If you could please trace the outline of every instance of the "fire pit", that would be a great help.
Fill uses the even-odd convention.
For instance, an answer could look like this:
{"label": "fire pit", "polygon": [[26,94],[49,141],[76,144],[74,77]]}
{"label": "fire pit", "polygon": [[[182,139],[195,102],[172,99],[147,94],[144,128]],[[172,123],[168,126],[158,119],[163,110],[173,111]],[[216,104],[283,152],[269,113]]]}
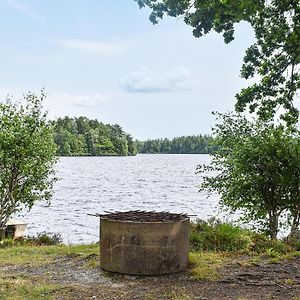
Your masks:
{"label": "fire pit", "polygon": [[178,272],[186,269],[188,262],[189,240],[189,216],[182,214],[176,214],[165,212],[130,211],[128,212],[117,212],[104,215],[100,215],[100,264],[103,269],[109,271],[137,275],[152,275]]}

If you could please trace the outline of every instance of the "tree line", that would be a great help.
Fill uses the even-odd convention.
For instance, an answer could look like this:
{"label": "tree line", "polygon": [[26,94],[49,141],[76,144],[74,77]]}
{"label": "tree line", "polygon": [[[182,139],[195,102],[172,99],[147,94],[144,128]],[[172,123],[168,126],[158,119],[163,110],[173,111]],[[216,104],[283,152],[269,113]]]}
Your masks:
{"label": "tree line", "polygon": [[138,153],[145,153],[180,154],[210,154],[214,152],[216,147],[212,144],[213,138],[208,135],[183,136],[170,139],[166,138],[162,139],[151,139],[144,141],[134,141],[131,135],[123,131],[120,125],[116,124],[115,125],[105,124],[97,120],[92,120],[82,116],[75,118],[65,117],[53,121],[54,135],[54,140],[57,146],[57,156],[120,156],[135,155]]}
{"label": "tree line", "polygon": [[213,138],[208,135],[194,135],[192,136],[186,136],[176,137],[171,140],[167,138],[161,139],[150,139],[143,142],[137,140],[137,148],[139,153],[148,153],[179,154],[211,154],[216,150],[216,146],[212,144]]}
{"label": "tree line", "polygon": [[82,116],[75,118],[66,117],[60,118],[53,122],[54,128],[54,139],[57,146],[57,156],[119,156],[136,155],[137,151],[136,144],[130,134],[124,132],[120,125],[116,124],[115,125],[105,124],[96,120],[92,120]]}

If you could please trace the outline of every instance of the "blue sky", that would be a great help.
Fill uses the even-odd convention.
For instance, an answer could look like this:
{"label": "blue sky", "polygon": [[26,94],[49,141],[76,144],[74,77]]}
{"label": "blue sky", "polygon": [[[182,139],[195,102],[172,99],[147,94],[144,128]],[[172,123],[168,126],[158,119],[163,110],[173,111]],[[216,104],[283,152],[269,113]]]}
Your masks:
{"label": "blue sky", "polygon": [[236,39],[232,44],[225,45],[221,35],[213,33],[199,39],[193,37],[191,29],[180,20],[167,18],[154,27],[148,20],[149,10],[140,10],[134,0],[43,0],[0,0],[0,95],[3,99],[8,93],[17,98],[28,90],[38,92],[44,86],[48,95],[45,105],[51,118],[67,115],[72,116],[84,115],[108,123],[118,123],[136,138],[141,139],[208,133],[215,122],[211,112],[215,110],[222,111],[232,110],[235,102],[234,96],[247,82],[239,77],[239,71],[245,49],[253,42],[253,33],[247,24],[240,24],[236,29]]}

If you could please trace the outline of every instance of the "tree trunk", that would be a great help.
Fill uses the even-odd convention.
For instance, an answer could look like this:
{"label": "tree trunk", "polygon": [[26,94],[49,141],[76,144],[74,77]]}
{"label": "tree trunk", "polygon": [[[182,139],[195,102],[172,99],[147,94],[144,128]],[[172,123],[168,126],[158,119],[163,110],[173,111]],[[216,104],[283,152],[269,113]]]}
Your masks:
{"label": "tree trunk", "polygon": [[1,230],[0,228],[0,241],[5,239],[5,232],[6,230],[2,228]]}
{"label": "tree trunk", "polygon": [[291,230],[288,236],[288,241],[291,241],[293,238],[295,234],[298,229],[300,221],[300,213],[297,211],[294,215],[293,221],[291,226]]}
{"label": "tree trunk", "polygon": [[278,229],[278,222],[279,222],[278,218],[278,214],[275,212],[271,212],[269,215],[269,233],[270,237],[272,240],[276,240],[277,239]]}

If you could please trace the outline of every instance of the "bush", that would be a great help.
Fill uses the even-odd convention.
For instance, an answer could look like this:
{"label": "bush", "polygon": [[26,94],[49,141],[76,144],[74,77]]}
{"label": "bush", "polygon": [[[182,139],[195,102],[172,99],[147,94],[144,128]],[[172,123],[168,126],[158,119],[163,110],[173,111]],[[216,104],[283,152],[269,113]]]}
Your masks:
{"label": "bush", "polygon": [[273,256],[268,254],[275,253],[286,254],[286,253],[297,249],[293,247],[293,245],[287,243],[279,240],[273,240],[269,239],[266,235],[261,234],[253,233],[252,240],[252,244],[251,251],[255,252],[256,253],[266,253],[270,256]]}
{"label": "bush", "polygon": [[223,223],[216,219],[214,218],[207,221],[201,220],[197,220],[191,227],[191,233],[190,237],[191,243],[191,249],[195,251],[205,250],[222,251],[247,251],[251,248],[252,244],[252,233],[249,229],[244,229],[231,223]]}
{"label": "bush", "polygon": [[39,233],[36,237],[30,236],[15,240],[11,239],[5,239],[0,241],[0,248],[3,248],[17,246],[46,246],[57,245],[62,243],[62,239],[61,234],[41,232],[43,233]]}
{"label": "bush", "polygon": [[202,220],[198,220],[194,223],[191,224],[191,231],[190,235],[191,249],[193,251],[217,251],[253,253],[260,254],[265,254],[270,257],[277,257],[278,255],[287,254],[296,251],[300,251],[300,242],[292,241],[294,242],[289,241],[273,240],[264,234],[256,233],[248,229],[242,228],[231,223],[223,223],[215,218],[212,218],[207,221]]}
{"label": "bush", "polygon": [[61,244],[62,242],[62,238],[60,234],[55,233],[51,233],[41,232],[43,233],[39,233],[36,237],[28,237],[25,239],[27,243],[40,246],[45,245],[54,245]]}

